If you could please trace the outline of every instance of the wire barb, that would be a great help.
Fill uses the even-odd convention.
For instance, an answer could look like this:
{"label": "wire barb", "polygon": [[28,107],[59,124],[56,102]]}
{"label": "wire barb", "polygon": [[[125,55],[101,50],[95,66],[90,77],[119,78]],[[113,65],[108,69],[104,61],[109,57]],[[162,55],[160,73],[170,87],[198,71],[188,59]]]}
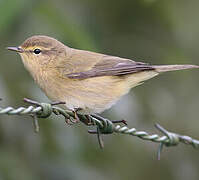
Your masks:
{"label": "wire barb", "polygon": [[[136,129],[127,127],[125,120],[119,121],[112,121],[95,114],[93,115],[84,115],[78,114],[78,117],[81,122],[88,126],[92,126],[96,127],[96,130],[89,130],[88,132],[91,134],[97,134],[98,142],[102,149],[104,145],[102,138],[102,134],[110,134],[114,133],[121,134],[126,134],[130,135],[135,136],[143,140],[151,141],[160,144],[158,150],[158,159],[160,159],[160,155],[164,146],[169,147],[173,146],[177,146],[179,143],[183,143],[187,145],[190,145],[195,148],[199,148],[199,140],[197,140],[185,135],[182,135],[168,131],[158,124],[155,124],[155,126],[160,132],[164,134],[162,137],[157,134],[151,134],[151,135],[144,131],[139,131]],[[24,99],[25,102],[30,104],[30,106],[26,107],[12,108],[14,107],[6,107],[4,108],[0,107],[0,115],[6,114],[7,115],[29,115],[33,117],[33,124],[35,132],[39,132],[39,127],[38,118],[47,118],[53,114],[57,115],[61,115],[66,119],[64,120],[71,119],[75,119],[75,114],[62,108],[55,105],[65,104],[64,102],[42,103],[25,98]],[[117,123],[123,123],[123,126],[122,126]],[[89,118],[89,123],[87,122]],[[0,101],[2,100],[0,97]]]}
{"label": "wire barb", "polygon": [[34,114],[33,116],[32,114],[33,122],[33,126],[35,133],[38,133],[39,131],[39,125],[37,116]]}
{"label": "wire barb", "polygon": [[158,159],[159,161],[160,159],[161,153],[163,149],[164,145],[169,147],[170,146],[174,146],[178,145],[180,141],[179,136],[178,134],[172,133],[163,128],[162,126],[156,123],[155,126],[156,128],[166,136],[168,136],[166,137],[170,140],[167,142],[161,142],[158,149],[158,155],[157,153]]}

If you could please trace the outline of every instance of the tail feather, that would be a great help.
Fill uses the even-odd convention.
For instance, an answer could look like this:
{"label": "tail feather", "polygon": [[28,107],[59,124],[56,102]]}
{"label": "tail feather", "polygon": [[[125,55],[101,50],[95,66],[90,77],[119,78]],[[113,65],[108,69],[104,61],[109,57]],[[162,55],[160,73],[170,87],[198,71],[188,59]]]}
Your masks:
{"label": "tail feather", "polygon": [[184,64],[186,65],[156,65],[152,66],[155,70],[155,71],[159,73],[163,72],[172,71],[187,69],[190,69],[199,68],[199,66],[195,65],[188,65]]}

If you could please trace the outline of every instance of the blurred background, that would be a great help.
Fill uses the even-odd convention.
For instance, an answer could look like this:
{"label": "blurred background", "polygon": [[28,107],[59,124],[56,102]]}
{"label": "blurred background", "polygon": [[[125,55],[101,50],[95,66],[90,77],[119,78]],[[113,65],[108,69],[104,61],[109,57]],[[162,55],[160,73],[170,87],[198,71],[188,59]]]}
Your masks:
{"label": "blurred background", "polygon": [[[22,99],[26,97],[43,102],[50,102],[37,86],[24,68],[19,56],[12,52],[8,52],[4,47],[19,45],[28,37],[38,34],[49,35],[72,47],[99,52],[154,64],[199,64],[199,38],[198,34],[199,30],[198,12],[199,1],[174,0],[81,0],[0,0],[0,97],[4,100],[0,102],[1,108],[10,105],[16,107],[25,105]],[[180,145],[174,148],[164,148],[161,158],[158,162],[156,155],[158,144],[143,141],[135,137],[120,135],[109,135],[104,137],[105,147],[102,151],[98,146],[96,136],[87,134],[87,127],[82,124],[71,126],[65,124],[63,118],[54,117],[40,120],[40,134],[35,134],[32,127],[31,117],[5,116],[0,116],[0,179],[13,180],[17,179],[24,180],[46,179],[51,180],[84,180],[91,179],[116,180],[141,179],[166,180],[199,180],[199,152],[188,146]],[[111,109],[102,114],[106,118],[117,120],[124,119],[128,121],[129,126],[152,133],[159,133],[154,127],[154,123],[159,123],[168,130],[199,138],[199,110],[199,83],[198,78],[199,74],[198,70],[184,70],[186,71],[166,73],[148,81],[134,89]]]}

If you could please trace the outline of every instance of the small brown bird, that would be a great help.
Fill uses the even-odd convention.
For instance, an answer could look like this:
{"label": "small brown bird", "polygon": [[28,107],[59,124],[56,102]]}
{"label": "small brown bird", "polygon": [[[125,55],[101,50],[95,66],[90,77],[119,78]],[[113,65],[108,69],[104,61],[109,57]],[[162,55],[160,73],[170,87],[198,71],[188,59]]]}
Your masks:
{"label": "small brown bird", "polygon": [[86,114],[100,113],[109,108],[115,103],[132,88],[162,72],[186,69],[195,68],[199,68],[197,65],[150,65],[146,63],[133,61],[133,60],[107,55],[81,50],[71,48],[65,45],[53,38],[45,36],[32,36],[23,42],[22,46],[16,47],[8,47],[8,49],[19,53],[25,66],[39,86],[52,101],[64,101],[66,109],[75,112]]}

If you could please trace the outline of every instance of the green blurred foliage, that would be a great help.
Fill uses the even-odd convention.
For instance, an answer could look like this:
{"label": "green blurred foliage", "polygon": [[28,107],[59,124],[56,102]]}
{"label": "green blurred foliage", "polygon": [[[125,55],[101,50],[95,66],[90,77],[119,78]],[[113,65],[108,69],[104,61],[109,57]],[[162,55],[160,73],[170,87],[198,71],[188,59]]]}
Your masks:
{"label": "green blurred foliage", "polygon": [[[9,105],[16,106],[25,105],[22,101],[23,97],[28,97],[39,101],[50,102],[37,86],[23,67],[19,56],[5,50],[5,46],[18,45],[28,37],[37,34],[49,35],[58,39],[69,46],[130,58],[139,61],[148,62],[152,64],[170,64],[185,63],[198,64],[199,30],[198,12],[199,1],[175,0],[117,0],[58,0],[0,0],[0,95],[3,99],[0,105],[5,106]],[[105,137],[105,150],[98,149],[96,137],[87,134],[87,128],[81,124],[69,127],[65,124],[63,119],[56,117],[40,120],[40,134],[34,134],[30,117],[17,117],[0,116],[0,179],[13,180],[52,179],[65,180],[94,179],[115,180],[124,179],[185,180],[189,179],[194,180],[199,180],[199,160],[198,151],[186,146],[164,149],[161,161],[157,161],[156,156],[157,144],[146,142],[129,136],[115,135]],[[102,115],[112,119],[126,119],[131,127],[154,132],[153,124],[157,122],[172,131],[193,136],[197,138],[199,129],[198,113],[199,101],[198,91],[199,87],[197,70],[174,72],[165,74],[153,79],[134,89],[115,106]]]}

